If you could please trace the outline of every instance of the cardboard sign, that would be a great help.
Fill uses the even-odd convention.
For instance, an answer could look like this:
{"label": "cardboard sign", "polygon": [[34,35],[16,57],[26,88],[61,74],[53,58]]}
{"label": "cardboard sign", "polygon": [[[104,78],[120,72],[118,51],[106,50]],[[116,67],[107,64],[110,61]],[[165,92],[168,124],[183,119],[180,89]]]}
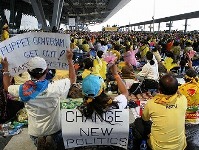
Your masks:
{"label": "cardboard sign", "polygon": [[120,147],[127,149],[128,142],[129,124],[129,110],[127,109],[116,109],[108,111],[103,117],[102,121],[99,116],[97,114],[93,114],[93,118],[91,119],[87,119],[76,109],[62,109],[62,134],[64,141],[65,148],[70,148],[83,146],[100,145],[112,145]]}
{"label": "cardboard sign", "polygon": [[47,62],[49,68],[52,69],[66,69],[68,68],[68,64],[66,58],[66,51],[70,46],[70,35],[64,34],[55,33],[37,32],[27,32],[29,33],[20,34],[13,37],[0,43],[0,56],[4,58],[6,56],[9,63],[9,69],[10,73],[12,76],[17,75],[28,70],[28,64],[27,62],[31,59],[29,58],[37,56],[44,58]]}

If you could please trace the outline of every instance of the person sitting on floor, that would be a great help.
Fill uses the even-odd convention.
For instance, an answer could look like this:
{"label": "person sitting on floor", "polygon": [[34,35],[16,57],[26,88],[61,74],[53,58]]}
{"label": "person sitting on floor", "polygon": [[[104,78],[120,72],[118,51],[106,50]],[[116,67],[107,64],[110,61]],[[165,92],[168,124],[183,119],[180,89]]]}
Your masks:
{"label": "person sitting on floor", "polygon": [[147,101],[143,111],[142,118],[145,122],[146,121],[152,120],[151,132],[149,136],[148,144],[152,150],[161,150],[166,149],[171,150],[183,150],[186,148],[185,123],[185,117],[187,106],[187,100],[185,96],[179,93],[178,92],[178,83],[177,79],[172,76],[168,74],[165,74],[159,81],[159,90],[160,92],[151,99]]}
{"label": "person sitting on floor", "polygon": [[82,74],[82,77],[83,79],[87,76],[92,73],[93,69],[92,71],[93,67],[93,59],[92,59],[88,57],[89,58],[85,58],[83,62],[84,70]]}
{"label": "person sitting on floor", "polygon": [[72,60],[73,54],[71,50],[67,50],[67,55],[66,53],[67,60],[69,67],[69,78],[61,79],[63,80],[58,80],[53,82],[49,82],[46,77],[48,70],[47,63],[43,58],[39,57],[34,57],[29,60],[28,65],[29,66],[28,71],[32,79],[27,81],[21,85],[10,85],[10,78],[8,70],[9,65],[6,57],[2,61],[4,72],[3,78],[4,90],[8,92],[12,95],[16,97],[20,97],[21,101],[25,102],[28,115],[28,133],[33,140],[38,150],[49,149],[53,150],[58,149],[62,150],[64,147],[61,129],[60,103],[60,99],[66,98],[71,85],[76,81],[76,76]]}
{"label": "person sitting on floor", "polygon": [[136,78],[141,81],[144,80],[145,89],[157,89],[158,87],[159,72],[158,71],[158,65],[157,61],[154,56],[152,52],[148,51],[146,54],[147,63],[143,66],[141,71],[136,75]]}
{"label": "person sitting on floor", "polygon": [[190,117],[191,115],[195,114],[197,117],[197,113],[199,104],[199,80],[196,71],[195,71],[192,69],[188,69],[186,72],[186,74],[184,76],[185,83],[180,86],[179,88],[179,92],[184,95],[185,95],[188,101],[188,108],[186,118],[186,122],[190,123],[199,124],[198,118]]}
{"label": "person sitting on floor", "polygon": [[78,107],[78,108],[83,115],[87,118],[91,119],[94,112],[96,112],[102,119],[102,115],[111,109],[118,109],[118,108],[122,109],[126,108],[127,104],[128,91],[124,83],[121,78],[118,74],[117,69],[117,67],[114,63],[111,67],[111,70],[112,74],[117,82],[119,90],[121,94],[113,98],[106,94],[104,90],[104,86],[105,84],[103,80],[100,76],[94,75],[89,75],[85,78],[83,79],[82,84],[82,91],[84,95],[84,101],[81,106]]}
{"label": "person sitting on floor", "polygon": [[103,51],[98,51],[97,54],[96,59],[94,59],[93,63],[94,69],[93,67],[94,72],[99,73],[100,76],[105,80],[106,80],[107,68],[107,62],[103,60],[102,55],[103,55]]}

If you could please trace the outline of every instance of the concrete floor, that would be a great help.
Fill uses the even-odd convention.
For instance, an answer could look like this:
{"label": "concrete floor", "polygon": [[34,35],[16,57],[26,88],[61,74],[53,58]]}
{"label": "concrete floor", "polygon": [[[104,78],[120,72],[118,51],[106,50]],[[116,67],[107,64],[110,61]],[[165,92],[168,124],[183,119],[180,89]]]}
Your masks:
{"label": "concrete floor", "polygon": [[12,137],[6,146],[2,149],[0,147],[0,150],[36,150],[36,149],[35,145],[34,145],[32,140],[30,138],[28,134],[28,130],[27,128],[23,128],[23,131],[19,134]]}

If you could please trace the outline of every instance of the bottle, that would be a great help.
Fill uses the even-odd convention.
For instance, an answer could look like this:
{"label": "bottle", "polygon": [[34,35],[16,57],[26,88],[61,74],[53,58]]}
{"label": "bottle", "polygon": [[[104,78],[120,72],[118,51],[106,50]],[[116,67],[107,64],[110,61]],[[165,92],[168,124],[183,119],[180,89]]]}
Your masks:
{"label": "bottle", "polygon": [[111,83],[109,81],[107,89],[108,90],[108,94],[112,94],[111,87]]}
{"label": "bottle", "polygon": [[140,146],[140,150],[147,150],[147,145],[145,140],[142,140],[142,142]]}

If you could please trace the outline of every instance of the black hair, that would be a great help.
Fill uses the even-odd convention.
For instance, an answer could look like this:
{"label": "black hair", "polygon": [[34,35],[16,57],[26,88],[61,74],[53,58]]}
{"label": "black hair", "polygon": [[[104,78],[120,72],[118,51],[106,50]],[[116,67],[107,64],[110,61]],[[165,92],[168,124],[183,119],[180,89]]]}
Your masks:
{"label": "black hair", "polygon": [[106,42],[105,41],[101,41],[101,45],[104,46],[106,45]]}
{"label": "black hair", "polygon": [[150,65],[154,65],[155,63],[155,61],[153,59],[153,53],[149,51],[148,51],[146,55],[147,60],[151,61],[150,62]]}
{"label": "black hair", "polygon": [[89,58],[85,58],[83,61],[84,65],[84,69],[89,69],[93,67],[93,59]]}
{"label": "black hair", "polygon": [[84,44],[88,44],[87,40],[85,40],[81,43]]}
{"label": "black hair", "polygon": [[[189,68],[186,72],[186,75],[191,78],[191,77],[194,78],[197,76],[197,72],[194,70],[190,68],[190,70]],[[185,82],[190,82],[192,80],[190,79],[185,77],[185,79],[184,77]],[[196,78],[197,82],[199,81],[197,80]]]}
{"label": "black hair", "polygon": [[132,45],[126,45],[126,51],[129,51]]}
{"label": "black hair", "polygon": [[156,46],[152,48],[152,52],[157,52],[158,50],[158,48]]}
{"label": "black hair", "polygon": [[104,120],[103,118],[103,114],[107,112],[108,110],[115,109],[119,109],[118,102],[114,101],[113,101],[110,103],[108,103],[108,102],[113,99],[112,98],[104,93],[104,91],[102,91],[102,93],[98,96],[93,99],[92,102],[88,103],[87,102],[88,97],[84,97],[84,103],[82,103],[82,105],[78,107],[78,108],[83,115],[87,118],[91,119],[94,112],[96,112],[98,116],[99,114],[100,119]]}
{"label": "black hair", "polygon": [[46,75],[46,79],[50,81],[52,81],[52,80],[54,77],[56,73],[56,69],[48,69],[48,71]]}
{"label": "black hair", "polygon": [[36,68],[30,71],[29,69],[28,72],[30,74],[31,78],[35,79],[39,79],[45,74],[49,71],[48,70],[47,68],[44,72],[42,68]]}
{"label": "black hair", "polygon": [[169,74],[167,74],[162,77],[161,78],[159,81],[159,88],[160,92],[161,92],[166,95],[172,95],[176,93],[178,89],[178,82],[176,78]]}
{"label": "black hair", "polygon": [[98,57],[101,58],[102,58],[102,56],[104,52],[102,51],[98,51],[97,54]]}
{"label": "black hair", "polygon": [[187,41],[185,44],[187,47],[190,46],[192,46],[191,42]]}
{"label": "black hair", "polygon": [[180,43],[178,41],[174,41],[173,46],[178,46]]}
{"label": "black hair", "polygon": [[74,43],[74,38],[72,38],[71,41],[71,43]]}
{"label": "black hair", "polygon": [[58,31],[57,27],[55,26],[53,26],[52,31],[53,33],[57,33]]}

